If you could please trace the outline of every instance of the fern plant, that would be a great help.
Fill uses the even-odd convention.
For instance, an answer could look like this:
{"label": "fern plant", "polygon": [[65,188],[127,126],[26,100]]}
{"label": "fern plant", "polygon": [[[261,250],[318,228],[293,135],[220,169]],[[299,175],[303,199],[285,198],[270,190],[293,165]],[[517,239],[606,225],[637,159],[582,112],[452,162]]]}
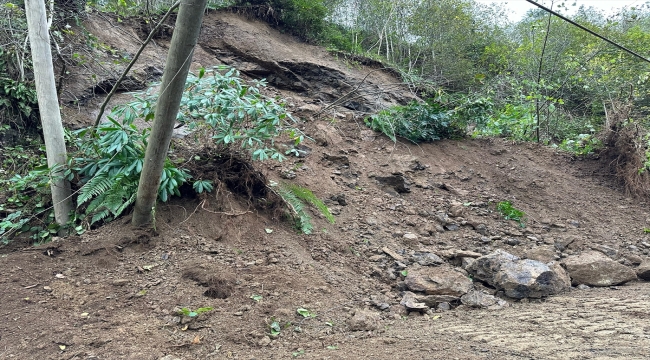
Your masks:
{"label": "fern plant", "polygon": [[305,208],[306,203],[313,205],[321,212],[330,223],[334,223],[335,219],[325,204],[308,189],[294,184],[282,183],[277,186],[277,192],[290,209],[297,226],[303,234],[311,234],[313,230],[313,226],[311,222],[311,217],[307,212]]}

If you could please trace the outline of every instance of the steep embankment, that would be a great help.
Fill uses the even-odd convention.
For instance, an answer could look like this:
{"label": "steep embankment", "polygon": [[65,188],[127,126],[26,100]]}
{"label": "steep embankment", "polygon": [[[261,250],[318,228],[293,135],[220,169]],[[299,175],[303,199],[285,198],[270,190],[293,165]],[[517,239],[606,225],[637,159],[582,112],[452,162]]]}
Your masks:
{"label": "steep embankment", "polygon": [[[501,140],[444,141],[417,146],[405,143],[396,144],[364,127],[359,112],[412,97],[389,74],[331,57],[323,49],[299,43],[263,24],[228,14],[209,14],[192,66],[233,65],[249,76],[269,78],[269,93],[287,98],[302,119],[304,132],[316,141],[306,143],[305,156],[277,164],[259,165],[269,179],[304,185],[327,202],[337,221],[331,225],[314,212],[316,233],[302,236],[272,213],[256,210],[224,184],[217,193],[200,199],[184,198],[159,206],[156,233],[134,231],[123,219],[80,236],[0,255],[0,305],[0,358],[61,359],[164,359],[289,357],[394,359],[399,358],[647,358],[650,342],[648,285],[639,281],[616,287],[574,289],[545,299],[508,300],[481,310],[462,304],[457,293],[415,294],[428,306],[409,313],[401,303],[409,286],[403,277],[423,272],[455,274],[465,280],[470,259],[501,249],[515,255],[546,261],[563,261],[595,249],[631,270],[648,257],[650,239],[644,232],[648,219],[647,204],[626,197],[595,160],[578,160],[535,144],[515,144]],[[104,44],[133,53],[139,29],[95,17],[87,25]],[[146,62],[135,71],[145,82],[148,65],[162,70],[165,40],[163,36],[145,55]],[[526,228],[505,219],[495,210],[495,204],[506,199],[529,215]],[[95,93],[76,113],[76,122],[87,125],[101,96]],[[75,85],[66,92],[78,98],[97,84],[77,73]],[[357,88],[362,94],[319,117],[312,116],[340,97]],[[179,308],[194,310],[207,306],[215,308],[193,319],[177,315]],[[470,285],[482,294],[504,294],[477,281]],[[106,31],[131,35],[117,38]]]}

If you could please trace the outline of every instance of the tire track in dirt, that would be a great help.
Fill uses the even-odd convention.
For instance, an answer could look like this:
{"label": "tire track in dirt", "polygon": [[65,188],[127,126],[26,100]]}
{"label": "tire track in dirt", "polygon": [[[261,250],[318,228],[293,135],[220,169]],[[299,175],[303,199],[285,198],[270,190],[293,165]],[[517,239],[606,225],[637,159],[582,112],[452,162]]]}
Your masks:
{"label": "tire track in dirt", "polygon": [[510,352],[542,359],[604,359],[624,357],[630,359],[646,359],[650,357],[650,290],[648,284],[638,283],[618,290],[604,289],[594,289],[577,291],[551,298],[539,304],[517,304],[507,309],[492,312],[486,311],[471,312],[433,331],[434,335],[451,334],[459,335],[460,339]]}

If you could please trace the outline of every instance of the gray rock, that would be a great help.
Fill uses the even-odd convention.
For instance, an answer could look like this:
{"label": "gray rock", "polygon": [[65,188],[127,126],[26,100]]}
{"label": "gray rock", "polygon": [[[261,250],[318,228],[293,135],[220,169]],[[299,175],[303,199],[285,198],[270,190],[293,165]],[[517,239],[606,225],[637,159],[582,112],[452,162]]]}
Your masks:
{"label": "gray rock", "polygon": [[636,273],[638,277],[646,281],[650,281],[650,260],[645,260],[647,261],[642,262],[636,270]]}
{"label": "gray rock", "polygon": [[462,216],[465,210],[465,208],[462,203],[457,202],[453,202],[450,207],[449,210],[449,214],[453,217],[458,217]]}
{"label": "gray rock", "polygon": [[526,259],[522,260],[509,261],[502,264],[501,268],[495,275],[493,282],[495,287],[503,290],[508,297],[520,299],[531,297],[536,298],[557,294],[569,288],[570,284],[566,283],[566,277],[558,274],[547,265],[535,260]]}
{"label": "gray rock", "polygon": [[378,329],[380,324],[380,316],[377,314],[369,310],[356,310],[354,316],[347,321],[350,330],[355,331],[372,331]]}
{"label": "gray rock", "polygon": [[499,299],[492,295],[486,294],[480,291],[472,290],[460,298],[462,304],[472,307],[487,308],[491,306],[497,305],[500,299]]}
{"label": "gray rock", "polygon": [[517,257],[502,250],[497,250],[492,253],[476,259],[467,269],[477,279],[483,281],[496,288],[503,291],[508,296],[513,298],[540,297],[556,294],[566,290],[570,287],[569,277],[561,266],[554,262],[547,264],[534,260],[528,259],[522,260]]}
{"label": "gray rock", "polygon": [[444,226],[450,223],[450,220],[447,214],[443,212],[438,212],[435,216],[435,220],[442,226]]}
{"label": "gray rock", "polygon": [[520,240],[516,238],[506,238],[508,239],[504,240],[504,243],[511,246],[516,246],[521,244],[521,240]]}
{"label": "gray rock", "polygon": [[449,231],[455,231],[459,230],[460,227],[456,224],[449,224],[445,226],[445,230],[446,229]]}
{"label": "gray rock", "polygon": [[545,246],[536,247],[525,252],[525,257],[532,260],[536,260],[545,263],[555,260],[556,251],[554,246],[549,245]]}
{"label": "gray rock", "polygon": [[442,302],[437,305],[437,309],[441,311],[449,311],[451,309],[451,305],[450,304],[446,302]]}
{"label": "gray rock", "polygon": [[572,285],[584,284],[592,286],[611,286],[625,283],[637,279],[636,273],[631,269],[613,260],[601,253],[596,251],[588,251],[576,256],[570,256],[565,259],[563,263],[572,280]]}
{"label": "gray rock", "polygon": [[424,303],[419,302],[414,293],[407,291],[404,294],[400,304],[401,305],[405,306],[407,310],[412,311],[426,311],[429,307]]}
{"label": "gray rock", "polygon": [[461,296],[468,292],[472,287],[472,280],[462,274],[455,269],[447,265],[436,267],[427,267],[415,270],[409,272],[405,280],[405,284],[410,290],[424,293],[430,295],[444,295]]}
{"label": "gray rock", "polygon": [[499,249],[492,253],[478,258],[465,270],[474,275],[474,278],[494,286],[494,278],[496,274],[500,269],[502,264],[506,262],[511,262],[519,259],[519,258],[502,250]]}
{"label": "gray rock", "polygon": [[581,284],[576,287],[580,290],[587,290],[591,288],[589,286],[584,284]]}
{"label": "gray rock", "polygon": [[444,260],[435,254],[427,252],[415,252],[411,257],[412,261],[417,263],[422,266],[436,266],[444,263]]}
{"label": "gray rock", "polygon": [[485,224],[479,224],[475,226],[475,230],[480,234],[484,236],[488,236],[488,230]]}

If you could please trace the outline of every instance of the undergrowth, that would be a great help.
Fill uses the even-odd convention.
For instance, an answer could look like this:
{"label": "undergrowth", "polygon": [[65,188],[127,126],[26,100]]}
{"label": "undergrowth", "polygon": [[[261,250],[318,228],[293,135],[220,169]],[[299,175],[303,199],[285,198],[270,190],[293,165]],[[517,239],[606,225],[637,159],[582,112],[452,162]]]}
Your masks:
{"label": "undergrowth", "polygon": [[[153,119],[157,95],[147,92],[134,94],[134,101],[114,108],[108,116],[108,121],[101,124],[95,132],[88,128],[65,134],[69,147],[69,159],[64,174],[76,190],[76,206],[71,223],[66,225],[80,233],[98,224],[112,221],[129,209],[135,201],[150,127],[139,128],[134,124],[138,118],[147,122]],[[178,116],[179,120],[211,132],[215,143],[225,148],[235,147],[248,151],[254,160],[283,160],[286,154],[280,153],[273,145],[277,137],[290,138],[297,146],[303,139],[302,134],[291,126],[294,122],[284,105],[261,94],[260,90],[265,84],[261,80],[250,84],[243,82],[236,70],[221,67],[211,71],[201,70],[198,76],[189,76]],[[6,198],[0,206],[0,238],[4,243],[19,233],[30,233],[35,240],[45,241],[60,229],[52,217],[50,187],[52,170],[47,168],[44,154],[41,153],[12,177],[0,182],[0,189]],[[180,196],[180,187],[191,180],[193,175],[167,158],[164,167],[157,200],[165,203],[173,196]],[[300,201],[307,201],[325,212],[327,208],[306,189],[294,188],[290,192]],[[8,154],[3,154],[3,168],[22,163],[20,149],[16,148]],[[214,185],[208,180],[198,179],[192,186],[197,193],[210,192]]]}

